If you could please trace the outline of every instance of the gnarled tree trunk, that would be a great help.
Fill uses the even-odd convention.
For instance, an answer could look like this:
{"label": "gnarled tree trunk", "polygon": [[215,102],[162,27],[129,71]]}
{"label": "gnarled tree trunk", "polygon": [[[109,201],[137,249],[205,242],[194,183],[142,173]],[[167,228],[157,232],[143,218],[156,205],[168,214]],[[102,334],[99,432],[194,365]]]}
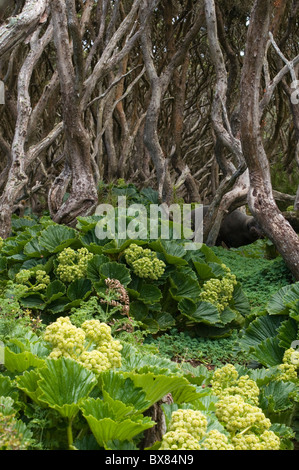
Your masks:
{"label": "gnarled tree trunk", "polygon": [[[76,217],[90,213],[94,210],[97,204],[97,193],[92,171],[90,152],[89,136],[84,126],[83,115],[80,111],[80,101],[83,78],[83,59],[82,40],[74,0],[52,0],[51,9],[54,32],[54,41],[57,53],[57,67],[60,81],[61,95],[63,106],[63,118],[66,143],[65,151],[67,155],[66,162],[71,172],[71,188],[69,197],[55,213],[57,202],[52,200],[53,195],[57,194],[54,190],[50,191],[48,202],[51,216],[57,222],[72,225],[76,223]],[[69,30],[71,34],[69,38]]]}
{"label": "gnarled tree trunk", "polygon": [[269,36],[270,22],[274,2],[270,0],[256,0],[252,13],[248,32],[247,43],[241,85],[241,110],[240,114],[241,124],[241,139],[244,156],[248,167],[250,180],[249,201],[250,210],[260,224],[266,234],[275,245],[279,253],[281,254],[296,280],[299,280],[299,240],[298,236],[278,208],[273,195],[269,163],[263,146],[260,122],[260,93],[261,77],[267,43]]}

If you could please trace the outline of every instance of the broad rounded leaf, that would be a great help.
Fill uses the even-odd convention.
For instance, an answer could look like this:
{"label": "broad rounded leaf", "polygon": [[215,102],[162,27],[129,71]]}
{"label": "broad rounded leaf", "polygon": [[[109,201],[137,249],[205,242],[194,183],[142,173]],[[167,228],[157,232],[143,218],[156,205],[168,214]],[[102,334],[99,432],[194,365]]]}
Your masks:
{"label": "broad rounded leaf", "polygon": [[75,361],[67,358],[60,358],[58,359],[51,359],[46,360],[46,367],[42,368],[39,372],[41,378],[38,383],[40,389],[42,393],[39,398],[43,402],[60,413],[64,417],[71,418],[75,416],[78,411],[81,401],[87,398],[95,386],[97,382],[96,376],[91,372]]}
{"label": "broad rounded leaf", "polygon": [[299,299],[299,282],[290,285],[284,286],[276,293],[271,297],[267,305],[266,309],[270,315],[287,315],[290,311],[288,304],[295,301]]}
{"label": "broad rounded leaf", "polygon": [[92,291],[92,284],[90,280],[89,279],[79,278],[81,279],[77,279],[70,284],[67,290],[67,295],[70,300],[73,301],[86,298]]}
{"label": "broad rounded leaf", "polygon": [[39,242],[40,246],[41,246],[47,250],[52,253],[57,253],[61,251],[65,248],[69,246],[77,240],[77,234],[76,230],[71,228],[64,225],[50,225],[40,233]]}
{"label": "broad rounded leaf", "polygon": [[130,270],[124,265],[120,263],[116,262],[109,262],[101,265],[100,269],[100,273],[106,278],[115,279],[119,280],[122,285],[126,287],[131,281]]}
{"label": "broad rounded leaf", "polygon": [[184,298],[188,298],[192,300],[198,299],[200,292],[200,288],[199,283],[190,276],[182,273],[174,272],[170,277],[171,286],[170,291],[173,298],[178,301],[182,300]]}
{"label": "broad rounded leaf", "polygon": [[109,258],[107,256],[98,254],[99,255],[94,255],[92,259],[88,261],[87,270],[87,277],[93,282],[98,282],[101,280],[100,269],[103,264],[109,262]]}

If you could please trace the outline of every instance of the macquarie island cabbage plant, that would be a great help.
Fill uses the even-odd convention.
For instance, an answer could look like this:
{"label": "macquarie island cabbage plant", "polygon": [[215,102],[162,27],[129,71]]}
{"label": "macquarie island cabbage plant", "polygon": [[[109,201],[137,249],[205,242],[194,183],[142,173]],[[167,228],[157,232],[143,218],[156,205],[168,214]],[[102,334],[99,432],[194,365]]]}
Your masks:
{"label": "macquarie island cabbage plant", "polygon": [[[27,331],[26,338],[10,337],[5,340],[5,362],[0,371],[0,402],[3,406],[4,415],[12,415],[11,428],[20,430],[25,439],[13,433],[11,443],[2,442],[4,449],[16,443],[26,449],[138,450],[143,449],[144,436],[157,424],[147,415],[151,406],[162,406],[166,427],[161,441],[156,441],[151,449],[218,450],[267,450],[292,449],[293,430],[280,422],[279,409],[294,401],[295,382],[277,380],[277,370],[268,369],[257,371],[229,365],[212,372],[203,366],[193,368],[184,364],[180,365],[152,354],[146,354],[123,342],[114,349],[114,340],[108,327],[99,323],[92,329],[90,323],[81,325],[83,331],[58,318],[39,337]],[[95,362],[82,360],[83,342],[85,351],[101,351],[101,356],[97,356]],[[172,397],[171,404],[157,405],[167,395]]]}
{"label": "macquarie island cabbage plant", "polygon": [[[94,296],[99,302],[105,297],[107,279],[117,280],[128,293],[130,308],[130,316],[145,332],[156,333],[175,327],[191,329],[194,334],[201,336],[220,337],[229,335],[233,329],[242,327],[250,309],[249,303],[234,275],[208,247],[204,245],[197,251],[185,250],[184,243],[178,240],[109,240],[98,240],[95,233],[99,216],[79,217],[76,229],[54,223],[49,217],[43,217],[39,220],[29,217],[21,219],[13,216],[11,236],[2,242],[0,257],[0,274],[3,286],[4,297],[24,290],[17,298],[22,308],[27,308],[41,315],[45,322],[51,321],[53,317],[67,315]],[[122,311],[112,313],[120,320]]]}

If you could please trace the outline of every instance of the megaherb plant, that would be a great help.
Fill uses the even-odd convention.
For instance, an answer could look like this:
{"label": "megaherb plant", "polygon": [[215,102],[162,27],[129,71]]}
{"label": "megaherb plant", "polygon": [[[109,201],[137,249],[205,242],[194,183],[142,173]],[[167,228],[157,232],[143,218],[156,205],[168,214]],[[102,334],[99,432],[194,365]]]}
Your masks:
{"label": "megaherb plant", "polygon": [[[108,345],[115,342],[107,326],[99,322],[96,328],[89,328],[91,324],[87,322],[81,328],[73,327],[69,320],[63,317],[48,326],[43,334],[35,335],[28,327],[21,338],[12,336],[5,341],[5,360],[0,372],[0,425],[11,432],[0,438],[0,446],[2,450],[18,448],[22,449],[139,450],[143,449],[144,436],[157,424],[148,416],[148,411],[153,405],[162,406],[166,427],[161,441],[157,441],[151,449],[223,450],[292,449],[294,433],[291,427],[291,420],[286,424],[281,421],[281,412],[292,414],[296,392],[296,377],[286,381],[276,369],[248,370],[239,366],[227,365],[213,372],[202,366],[195,368],[185,363],[180,366],[166,359],[139,351],[124,342],[112,352]],[[158,405],[166,394],[173,399],[171,404]],[[93,351],[101,353],[94,356]]]}
{"label": "megaherb plant", "polygon": [[290,349],[299,349],[299,281],[288,286],[284,286],[271,296],[266,305],[265,309],[261,310],[258,314],[250,323],[245,325],[241,332],[240,346],[245,352],[250,353],[253,358],[261,364],[265,366],[276,366],[282,363],[286,351]]}
{"label": "megaherb plant", "polygon": [[107,319],[122,319],[124,305],[118,297],[117,289],[114,289],[116,303],[107,302],[107,281],[112,280],[119,283],[126,291],[128,295],[129,312],[125,312],[140,328],[149,333],[157,333],[174,327],[181,328],[192,328],[193,333],[199,336],[221,337],[230,334],[233,329],[242,327],[250,309],[249,303],[237,279],[227,266],[204,244],[201,249],[194,251],[185,249],[183,242],[176,240],[141,240],[129,239],[123,240],[97,239],[96,228],[100,216],[92,216],[79,219],[76,229],[54,223],[49,217],[43,217],[38,221],[33,218],[22,218],[13,217],[11,237],[3,241],[0,256],[0,274],[2,281],[2,298],[17,298],[21,307],[37,313],[46,324],[56,319],[57,315],[67,315],[83,305],[88,300],[95,296]]}

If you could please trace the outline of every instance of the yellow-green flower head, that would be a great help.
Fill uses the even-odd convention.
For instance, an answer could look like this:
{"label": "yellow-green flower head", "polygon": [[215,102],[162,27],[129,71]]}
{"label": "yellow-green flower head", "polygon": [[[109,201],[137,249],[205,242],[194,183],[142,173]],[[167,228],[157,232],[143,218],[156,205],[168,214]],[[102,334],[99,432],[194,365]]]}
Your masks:
{"label": "yellow-green flower head", "polygon": [[166,265],[163,261],[158,259],[156,252],[149,249],[145,249],[135,244],[131,244],[124,252],[126,261],[133,269],[134,273],[138,276],[142,278],[156,280],[160,278],[163,274],[165,270]]}
{"label": "yellow-green flower head", "polygon": [[189,433],[182,429],[179,429],[175,431],[170,431],[164,434],[160,448],[160,450],[200,450],[201,447],[197,440]]}
{"label": "yellow-green flower head", "polygon": [[47,326],[44,336],[44,339],[51,344],[53,348],[50,357],[54,359],[61,357],[67,357],[75,360],[93,372],[98,373],[111,368],[121,367],[121,354],[122,346],[119,341],[113,339],[111,335],[111,330],[109,326],[97,320],[88,320],[83,323],[81,328],[74,326],[71,322],[69,317],[59,317],[56,321]]}
{"label": "yellow-green flower head", "polygon": [[21,270],[16,274],[15,279],[18,284],[25,284],[32,276],[32,272],[29,270],[23,270],[25,269]]}
{"label": "yellow-green flower head", "polygon": [[207,426],[208,422],[206,417],[198,410],[186,409],[180,409],[173,412],[171,418],[169,425],[169,431],[175,431],[179,429],[183,429],[190,434],[197,440],[201,439],[207,430]]}
{"label": "yellow-green flower head", "polygon": [[88,261],[92,259],[94,255],[87,250],[87,248],[81,248],[76,251],[69,247],[63,250],[57,257],[59,263],[57,269],[57,273],[60,278],[63,282],[71,282],[77,279],[83,278],[86,274],[88,263]]}
{"label": "yellow-green flower head", "polygon": [[251,428],[256,431],[261,432],[270,428],[271,422],[264,414],[262,410],[258,407],[245,402],[242,396],[236,395],[233,396],[230,395],[222,397],[215,405],[216,409],[216,416],[224,425],[227,431],[232,432],[239,432],[244,430],[247,428]]}
{"label": "yellow-green flower head", "polygon": [[205,449],[210,450],[234,450],[234,446],[233,445],[229,443],[228,438],[226,435],[215,429],[213,429],[206,434],[204,441],[202,445]]}
{"label": "yellow-green flower head", "polygon": [[278,436],[274,432],[266,430],[262,434],[258,435],[251,432],[242,434],[241,433],[237,434],[232,438],[232,442],[235,450],[280,450],[280,440]]}

